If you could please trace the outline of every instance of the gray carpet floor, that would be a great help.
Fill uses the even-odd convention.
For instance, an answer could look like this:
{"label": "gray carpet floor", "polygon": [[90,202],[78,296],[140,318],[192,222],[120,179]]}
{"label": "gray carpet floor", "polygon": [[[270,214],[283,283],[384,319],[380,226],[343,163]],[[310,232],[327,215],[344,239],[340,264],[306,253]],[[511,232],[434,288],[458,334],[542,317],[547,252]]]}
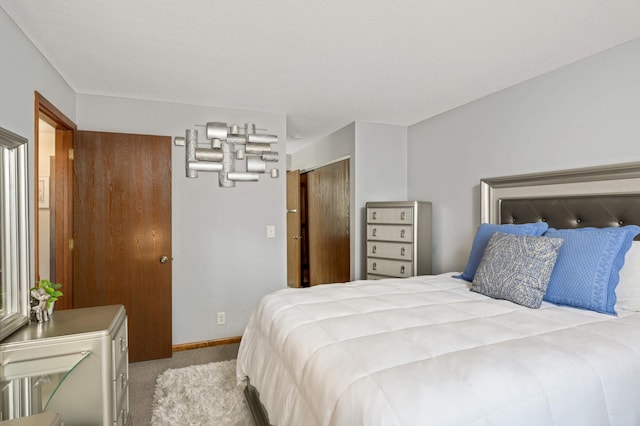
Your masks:
{"label": "gray carpet floor", "polygon": [[180,368],[198,364],[203,364],[233,359],[237,358],[239,343],[184,351],[174,352],[172,358],[139,362],[129,364],[129,370],[130,410],[134,426],[146,426],[151,424],[153,398],[156,379],[158,375],[170,368]]}

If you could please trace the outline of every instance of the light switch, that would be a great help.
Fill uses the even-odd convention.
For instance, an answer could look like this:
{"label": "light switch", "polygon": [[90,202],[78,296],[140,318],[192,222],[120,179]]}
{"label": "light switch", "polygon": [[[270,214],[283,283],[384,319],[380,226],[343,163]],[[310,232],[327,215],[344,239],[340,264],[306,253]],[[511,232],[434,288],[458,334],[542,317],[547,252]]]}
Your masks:
{"label": "light switch", "polygon": [[275,225],[267,225],[266,230],[267,238],[271,239],[274,238],[275,238]]}

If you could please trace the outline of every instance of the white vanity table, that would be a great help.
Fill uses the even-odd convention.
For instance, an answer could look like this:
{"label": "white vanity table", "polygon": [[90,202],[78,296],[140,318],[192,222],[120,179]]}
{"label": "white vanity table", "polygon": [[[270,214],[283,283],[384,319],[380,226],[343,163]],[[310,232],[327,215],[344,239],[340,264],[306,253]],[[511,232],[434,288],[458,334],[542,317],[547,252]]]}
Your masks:
{"label": "white vanity table", "polygon": [[0,399],[1,404],[0,420],[8,420],[49,411],[59,412],[65,425],[127,425],[131,423],[129,408],[127,317],[123,305],[111,305],[98,307],[75,309],[55,312],[50,321],[43,323],[32,322],[14,333],[0,343]]}
{"label": "white vanity table", "polygon": [[32,416],[22,417],[12,420],[0,421],[0,426],[64,426],[61,417],[57,412],[43,412],[45,413],[30,415]]}

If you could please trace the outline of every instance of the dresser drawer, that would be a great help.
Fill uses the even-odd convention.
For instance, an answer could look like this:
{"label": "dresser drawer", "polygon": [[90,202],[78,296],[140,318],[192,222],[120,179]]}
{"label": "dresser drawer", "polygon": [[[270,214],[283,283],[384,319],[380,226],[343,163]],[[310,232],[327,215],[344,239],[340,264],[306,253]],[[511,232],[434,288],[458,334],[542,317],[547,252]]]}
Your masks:
{"label": "dresser drawer", "polygon": [[406,226],[400,225],[377,225],[367,224],[367,240],[384,241],[411,242],[413,241],[413,227],[410,225]]}
{"label": "dresser drawer", "polygon": [[403,261],[369,258],[367,260],[367,273],[372,274],[403,278],[413,276],[413,263],[409,261]]}
{"label": "dresser drawer", "polygon": [[392,277],[380,275],[372,274],[367,273],[366,278],[368,280],[373,280],[388,279],[392,278]]}
{"label": "dresser drawer", "polygon": [[398,207],[396,208],[371,208],[367,209],[367,223],[372,223],[406,224],[413,224],[413,210],[410,206],[406,208]]}
{"label": "dresser drawer", "polygon": [[122,403],[118,405],[118,413],[116,419],[115,417],[114,425],[119,426],[123,426],[132,425],[132,419],[130,414],[129,397],[128,393],[130,392],[128,386],[124,391]]}
{"label": "dresser drawer", "polygon": [[367,241],[367,256],[369,257],[386,258],[411,261],[413,258],[413,243],[401,243],[385,242]]}
{"label": "dresser drawer", "polygon": [[123,407],[128,411],[128,398],[124,398],[128,393],[129,380],[128,371],[128,361],[127,357],[123,357],[122,361],[115,372],[116,379],[112,381],[112,389],[114,400],[114,412],[113,414],[116,419],[121,415]]}
{"label": "dresser drawer", "polygon": [[127,320],[125,319],[119,328],[114,337],[112,341],[112,355],[113,363],[112,367],[113,375],[112,380],[116,380],[116,372],[118,368],[121,364],[123,358],[127,355],[128,351],[127,324]]}

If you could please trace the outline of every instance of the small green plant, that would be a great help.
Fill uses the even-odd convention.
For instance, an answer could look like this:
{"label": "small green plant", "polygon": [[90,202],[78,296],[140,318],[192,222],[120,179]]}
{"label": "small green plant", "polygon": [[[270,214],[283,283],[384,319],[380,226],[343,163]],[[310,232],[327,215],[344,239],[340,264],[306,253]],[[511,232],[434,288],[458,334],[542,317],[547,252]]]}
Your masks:
{"label": "small green plant", "polygon": [[47,279],[42,279],[37,281],[35,287],[31,288],[31,290],[36,290],[41,289],[45,291],[49,296],[49,297],[46,303],[46,308],[49,309],[52,303],[58,300],[59,297],[63,296],[63,293],[59,290],[63,285],[58,283],[53,283]]}

